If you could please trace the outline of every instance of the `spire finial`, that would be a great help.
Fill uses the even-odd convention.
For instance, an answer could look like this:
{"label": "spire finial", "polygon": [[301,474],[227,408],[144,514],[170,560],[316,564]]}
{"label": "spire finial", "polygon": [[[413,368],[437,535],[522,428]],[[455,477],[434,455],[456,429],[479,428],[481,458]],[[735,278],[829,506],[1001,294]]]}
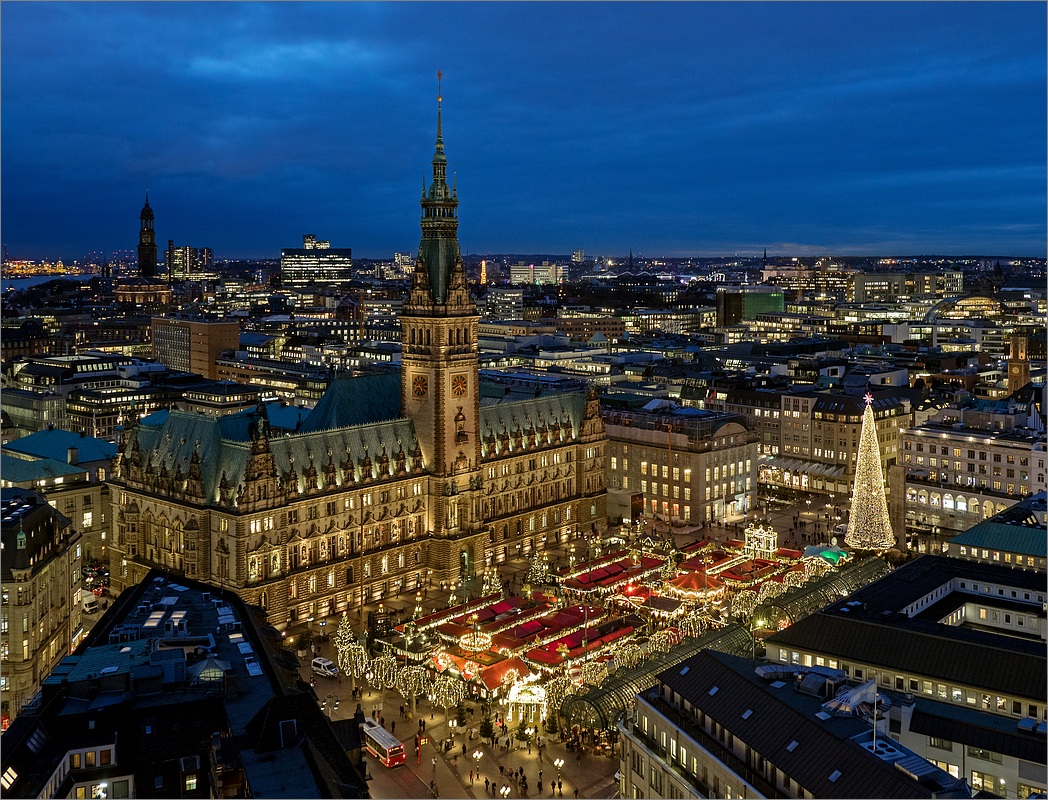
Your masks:
{"label": "spire finial", "polygon": [[442,143],[442,121],[441,108],[442,98],[441,89],[442,73],[439,69],[437,72],[438,80],[438,94],[437,98],[438,102],[437,138],[438,143]]}

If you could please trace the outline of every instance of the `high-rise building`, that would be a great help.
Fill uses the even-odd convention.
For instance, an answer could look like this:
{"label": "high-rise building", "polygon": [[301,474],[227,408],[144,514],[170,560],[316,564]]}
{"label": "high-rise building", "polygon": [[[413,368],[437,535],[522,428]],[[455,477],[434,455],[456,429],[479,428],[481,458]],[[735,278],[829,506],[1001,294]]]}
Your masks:
{"label": "high-rise building", "polygon": [[213,262],[211,248],[197,248],[186,245],[175,247],[173,240],[169,240],[167,249],[165,253],[165,263],[169,279],[173,281],[192,280],[201,280],[211,277],[210,270]]}
{"label": "high-rise building", "polygon": [[303,235],[303,248],[286,248],[281,250],[281,261],[282,283],[286,286],[299,286],[311,283],[326,284],[342,283],[352,279],[352,248],[331,248],[329,240],[317,240],[314,234]]}
{"label": "high-rise building", "polygon": [[735,287],[718,287],[717,292],[717,327],[724,327],[738,324],[743,320],[752,320],[762,313],[782,312],[784,308],[784,296],[782,290],[774,287],[756,286],[737,286]]}
{"label": "high-rise building", "polygon": [[141,211],[140,218],[140,238],[138,248],[138,257],[139,275],[146,278],[155,277],[157,272],[157,248],[154,227],[154,213],[149,204],[147,192],[144,206]]}
{"label": "high-rise building", "polygon": [[114,481],[118,514],[110,551],[114,589],[133,585],[158,563],[176,573],[233,589],[248,602],[266,609],[278,629],[337,614],[423,587],[475,578],[489,561],[497,563],[575,538],[607,522],[604,480],[605,431],[596,393],[568,392],[517,399],[512,396],[480,406],[478,312],[469,292],[457,237],[458,194],[448,184],[439,104],[432,182],[421,199],[421,236],[409,297],[401,315],[403,346],[402,371],[336,379],[295,433],[275,433],[265,407],[219,418],[176,410],[144,419],[123,442]]}
{"label": "high-rise building", "polygon": [[219,379],[216,361],[222,352],[238,350],[239,343],[239,323],[222,320],[189,319],[174,317],[155,317],[152,321],[152,339],[155,359],[173,369],[195,373],[214,380]]}

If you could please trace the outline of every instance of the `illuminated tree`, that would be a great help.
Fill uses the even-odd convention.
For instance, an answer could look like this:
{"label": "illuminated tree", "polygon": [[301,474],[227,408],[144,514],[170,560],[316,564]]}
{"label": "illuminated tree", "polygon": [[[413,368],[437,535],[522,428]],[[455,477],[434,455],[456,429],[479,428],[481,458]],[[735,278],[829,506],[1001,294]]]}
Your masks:
{"label": "illuminated tree", "polygon": [[643,659],[644,654],[641,648],[637,644],[628,643],[619,648],[616,652],[614,658],[615,667],[630,668],[636,666]]}
{"label": "illuminated tree", "polygon": [[457,705],[465,698],[465,688],[463,683],[460,679],[447,675],[441,675],[434,681],[431,692],[435,702],[446,710]]}
{"label": "illuminated tree", "polygon": [[679,627],[682,636],[697,638],[703,634],[707,628],[709,622],[708,617],[698,612],[694,612],[682,619]]}
{"label": "illuminated tree", "polygon": [[372,681],[375,686],[381,688],[391,688],[395,686],[397,675],[398,663],[395,656],[388,652],[373,660],[371,667]]}
{"label": "illuminated tree", "polygon": [[786,587],[790,588],[799,587],[808,581],[808,575],[804,572],[793,570],[785,574],[783,582]]}
{"label": "illuminated tree", "polygon": [[680,641],[680,635],[676,630],[670,629],[663,629],[652,634],[649,638],[648,646],[649,653],[660,652],[667,652]]}
{"label": "illuminated tree", "polygon": [[822,576],[832,568],[830,564],[820,557],[812,557],[804,560],[805,574],[807,579],[817,578]]}
{"label": "illuminated tree", "polygon": [[574,692],[575,688],[574,682],[568,676],[558,676],[548,681],[545,686],[546,692],[546,700],[545,717],[554,718],[559,714],[560,708],[565,698]]}
{"label": "illuminated tree", "polygon": [[417,697],[428,690],[430,684],[427,670],[423,667],[415,665],[402,668],[397,674],[395,684],[396,690],[408,701],[412,714],[415,710]]}
{"label": "illuminated tree", "polygon": [[351,688],[355,688],[356,679],[366,674],[370,666],[370,659],[366,648],[356,640],[355,635],[348,621],[348,617],[344,615],[334,638],[333,642],[337,655],[338,665],[343,674],[351,677]]}
{"label": "illuminated tree", "polygon": [[526,574],[525,582],[533,586],[539,586],[551,583],[548,561],[545,553],[540,554],[537,550],[532,552],[530,559],[529,568]]}
{"label": "illuminated tree", "polygon": [[580,676],[583,683],[594,686],[599,686],[602,681],[607,677],[608,673],[607,666],[603,662],[589,661],[581,665],[580,670]]}
{"label": "illuminated tree", "polygon": [[752,614],[757,605],[757,594],[750,589],[744,589],[734,596],[731,606],[731,612],[736,616],[743,617],[747,617]]}
{"label": "illuminated tree", "polygon": [[872,407],[873,397],[867,392],[865,409],[856,459],[851,511],[845,541],[848,546],[863,550],[886,550],[896,544],[889,516],[884,484],[883,472],[874,414]]}
{"label": "illuminated tree", "polygon": [[784,584],[776,581],[768,580],[761,584],[758,594],[758,603],[762,603],[783,593],[786,588]]}

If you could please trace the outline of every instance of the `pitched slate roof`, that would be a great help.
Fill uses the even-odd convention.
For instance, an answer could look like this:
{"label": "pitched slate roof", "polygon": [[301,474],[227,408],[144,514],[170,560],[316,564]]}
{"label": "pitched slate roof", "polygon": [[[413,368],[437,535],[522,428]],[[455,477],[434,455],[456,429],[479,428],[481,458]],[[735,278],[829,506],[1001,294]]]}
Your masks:
{"label": "pitched slate roof", "polygon": [[932,793],[889,763],[872,754],[851,738],[869,732],[869,724],[856,717],[834,717],[825,721],[814,716],[822,699],[800,695],[789,685],[776,689],[766,685],[755,673],[748,659],[707,650],[661,673],[659,680],[723,727],[735,737],[766,758],[816,797],[857,798],[928,797]]}
{"label": "pitched slate roof", "polygon": [[[1006,696],[1015,696],[1046,700],[1046,659],[1043,652],[1043,643],[1029,643],[1021,640],[933,623],[910,621],[906,624],[879,623],[842,615],[830,609],[807,617],[768,638],[766,642],[770,654],[780,647],[823,653],[847,662],[873,666],[916,675],[924,675],[957,685],[975,687]],[[1031,644],[1036,644],[1038,652],[1032,652]]]}
{"label": "pitched slate roof", "polygon": [[[251,448],[251,431],[256,425],[258,417],[256,410],[216,417],[199,413],[174,410],[153,414],[141,421],[132,434],[138,441],[144,457],[156,465],[165,464],[169,472],[179,469],[186,475],[194,450],[198,450],[205,494],[210,502],[216,502],[222,475],[233,488],[242,483]],[[354,480],[361,480],[361,462],[367,454],[376,469],[383,450],[390,459],[390,469],[395,470],[396,455],[403,446],[409,467],[416,440],[414,423],[407,419],[396,419],[387,422],[364,424],[339,428],[271,436],[270,443],[277,474],[282,476],[294,466],[301,485],[311,460],[321,477],[329,460],[337,466],[350,455],[354,465]]]}
{"label": "pitched slate roof", "polygon": [[304,433],[393,420],[402,417],[401,400],[401,377],[399,370],[360,376],[336,378],[299,429]]}

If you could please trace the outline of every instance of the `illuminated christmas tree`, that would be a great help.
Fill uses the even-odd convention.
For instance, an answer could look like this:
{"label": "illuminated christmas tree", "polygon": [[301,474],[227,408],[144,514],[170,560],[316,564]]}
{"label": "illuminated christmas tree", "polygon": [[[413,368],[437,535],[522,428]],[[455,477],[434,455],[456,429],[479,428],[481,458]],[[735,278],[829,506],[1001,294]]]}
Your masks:
{"label": "illuminated christmas tree", "polygon": [[857,455],[851,510],[845,542],[848,546],[863,550],[885,550],[896,544],[890,521],[884,485],[881,457],[872,405],[873,397],[867,392],[866,404]]}

